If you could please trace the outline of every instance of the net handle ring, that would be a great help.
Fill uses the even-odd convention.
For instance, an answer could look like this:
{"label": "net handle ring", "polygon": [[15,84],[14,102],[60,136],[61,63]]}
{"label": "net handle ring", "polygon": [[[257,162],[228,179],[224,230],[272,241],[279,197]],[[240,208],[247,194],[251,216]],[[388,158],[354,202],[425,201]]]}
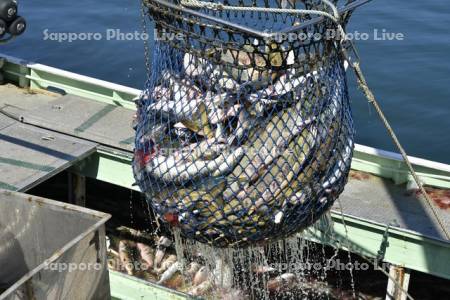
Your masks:
{"label": "net handle ring", "polygon": [[[147,7],[153,2],[165,7],[196,16],[246,33],[258,38],[267,39],[271,39],[278,34],[298,31],[308,26],[323,22],[325,18],[331,19],[336,24],[341,25],[339,16],[352,11],[358,7],[363,5],[373,0],[356,0],[349,3],[339,10],[337,7],[328,0],[321,0],[322,2],[327,3],[333,12],[332,14],[324,11],[316,10],[294,9],[266,8],[229,6],[221,4],[195,0],[181,0],[181,5],[175,4],[165,0],[142,0]],[[252,11],[268,12],[277,13],[303,14],[310,15],[317,15],[317,17],[298,25],[276,32],[259,31],[246,26],[241,25],[212,16],[209,15],[190,8],[205,8],[217,11],[220,10],[226,10],[245,11],[243,10]]]}

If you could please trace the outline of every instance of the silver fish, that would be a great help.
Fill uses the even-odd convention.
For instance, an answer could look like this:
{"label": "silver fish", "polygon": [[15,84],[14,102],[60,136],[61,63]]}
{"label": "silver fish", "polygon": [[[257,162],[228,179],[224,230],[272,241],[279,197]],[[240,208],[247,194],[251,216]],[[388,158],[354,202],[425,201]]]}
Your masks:
{"label": "silver fish", "polygon": [[222,108],[217,109],[211,114],[210,119],[211,124],[217,124],[223,122],[228,119],[235,116],[241,111],[242,105],[238,104],[236,104],[228,108],[220,109]]}
{"label": "silver fish", "polygon": [[164,257],[166,252],[166,248],[171,246],[172,245],[172,241],[168,238],[164,236],[160,236],[157,242],[157,249],[155,254],[154,263],[154,268],[155,270],[159,268],[162,261]]}
{"label": "silver fish", "polygon": [[205,77],[207,78],[212,72],[214,68],[212,64],[208,61],[205,59],[197,57],[189,53],[185,53],[183,60],[183,65],[185,72],[188,77],[196,77],[200,76]]}
{"label": "silver fish", "polygon": [[171,246],[173,244],[172,240],[165,236],[160,236],[157,242],[157,246],[162,247],[166,247],[166,248]]}
{"label": "silver fish", "polygon": [[232,144],[241,140],[245,134],[251,126],[252,120],[247,110],[243,109],[239,112],[238,121],[238,123],[234,132],[234,134],[229,137],[227,142],[231,145]]}
{"label": "silver fish", "polygon": [[157,270],[159,268],[162,261],[165,255],[166,249],[167,248],[161,247],[163,248],[158,248],[156,251],[154,261],[154,270]]}
{"label": "silver fish", "polygon": [[234,79],[225,71],[220,69],[221,68],[215,68],[215,69],[212,74],[212,86],[214,86],[217,90],[221,91],[223,90],[227,92],[233,93],[240,88],[240,84]]}
{"label": "silver fish", "polygon": [[189,160],[193,161],[199,158],[206,160],[210,160],[215,158],[226,149],[228,145],[223,143],[223,139],[219,137],[215,137],[213,138],[209,138],[197,143],[193,143],[186,147],[179,150],[182,154],[179,156],[188,158],[186,157],[189,155],[193,156]]}
{"label": "silver fish", "polygon": [[244,149],[240,147],[229,153],[223,153],[213,160],[205,161],[197,161],[191,162],[177,158],[176,156],[160,156],[156,157],[146,165],[146,171],[153,176],[167,182],[184,182],[196,178],[211,174],[214,176],[221,176],[233,170],[236,165],[244,155]]}
{"label": "silver fish", "polygon": [[148,130],[147,130],[145,135],[143,135],[139,140],[139,144],[144,145],[150,143],[157,143],[162,140],[166,137],[168,127],[169,127],[168,123],[153,124],[149,123],[148,126]]}
{"label": "silver fish", "polygon": [[[211,92],[202,93],[200,89],[192,82],[184,78],[180,79],[169,71],[164,71],[161,77],[162,79],[162,84],[153,88],[152,95],[156,103],[149,107],[149,110],[156,108],[164,110],[165,105],[170,102],[178,104],[178,110],[189,104],[189,101],[203,101],[207,104],[218,104],[223,102],[227,94],[218,94]],[[154,105],[160,103],[156,106]]]}
{"label": "silver fish", "polygon": [[[202,118],[203,109],[207,110],[205,116],[210,124],[214,125],[224,121],[229,118],[235,115],[240,105],[236,105],[226,108],[219,108],[225,104],[226,95],[221,94],[215,95],[205,95],[207,96],[193,95],[191,98],[187,92],[184,96],[174,100],[170,98],[158,101],[148,106],[148,113],[153,113],[157,112],[162,113],[171,120],[177,120],[181,121],[185,129],[187,125],[182,122],[190,123]],[[201,130],[203,126],[199,126]]]}
{"label": "silver fish", "polygon": [[348,164],[350,163],[352,151],[353,149],[353,141],[349,138],[348,138],[344,153],[342,155],[342,159],[339,159],[335,164],[335,165],[332,170],[331,173],[325,180],[322,184],[322,188],[327,189],[331,187],[336,181],[342,178],[344,170],[347,169]]}
{"label": "silver fish", "polygon": [[[284,136],[282,133],[275,142],[275,145],[269,150],[263,146],[259,151],[266,154],[266,155],[262,160],[259,156],[255,156],[254,160],[250,165],[250,167],[255,169],[255,171],[249,172],[254,174],[254,177],[250,177],[251,181],[255,180],[259,175],[257,171],[260,169],[264,169],[271,164],[278,158],[283,155],[288,146],[288,142],[289,142],[300,134],[306,128],[312,124],[315,118],[310,118],[305,120],[298,118],[293,125],[293,128],[289,132],[289,136]],[[273,189],[269,186],[268,191],[269,193],[273,193]],[[311,137],[311,143],[314,143],[315,139]],[[313,134],[316,130],[312,130]],[[310,136],[315,136],[315,133]]]}
{"label": "silver fish", "polygon": [[[190,119],[194,115],[197,110],[197,107],[200,102],[202,102],[201,91],[194,88],[191,89],[178,87],[178,92],[174,92],[174,96],[167,99],[162,99],[148,106],[148,112],[158,111],[166,114],[173,119],[176,118],[180,120],[185,119]],[[173,87],[177,89],[177,86]]]}
{"label": "silver fish", "polygon": [[250,94],[246,99],[251,102],[261,101],[261,99],[274,97],[275,98],[279,98],[291,91],[293,91],[306,82],[305,76],[301,76],[299,77],[295,74],[298,72],[294,69],[290,69],[279,77],[277,81],[273,84],[264,89],[260,90],[256,93]]}
{"label": "silver fish", "polygon": [[196,106],[191,104],[196,101],[194,100],[201,101],[202,92],[197,86],[185,79],[179,79],[169,71],[164,71],[162,75],[163,85],[157,86],[153,89],[153,96],[156,101],[147,108],[148,111],[156,110],[167,113],[172,112],[176,114],[187,118],[191,116],[192,109]]}
{"label": "silver fish", "polygon": [[156,86],[152,91],[150,98],[156,101],[162,101],[171,99],[171,90],[162,86]]}
{"label": "silver fish", "polygon": [[156,283],[161,284],[162,284],[171,279],[177,272],[181,270],[181,264],[177,261],[173,263],[162,273],[158,282]]}
{"label": "silver fish", "polygon": [[215,133],[215,139],[221,143],[222,143],[226,142],[225,133],[225,128],[222,123],[218,123],[217,126]]}
{"label": "silver fish", "polygon": [[[253,104],[258,113],[261,113],[268,110],[272,106],[286,101],[285,96],[292,92],[296,92],[301,93],[302,91],[301,87],[305,85],[308,79],[312,77],[317,78],[320,71],[314,71],[305,75],[299,76],[297,75],[298,71],[295,68],[289,69],[281,75],[275,83],[263,89],[249,95],[245,99]],[[290,95],[286,98],[292,98]],[[294,100],[301,96],[297,96]]]}

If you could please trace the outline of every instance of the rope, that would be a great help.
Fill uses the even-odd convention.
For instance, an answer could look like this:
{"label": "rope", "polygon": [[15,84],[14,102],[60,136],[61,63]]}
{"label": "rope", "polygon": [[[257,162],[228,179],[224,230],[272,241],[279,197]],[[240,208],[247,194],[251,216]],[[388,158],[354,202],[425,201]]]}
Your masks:
{"label": "rope", "polygon": [[406,152],[397,137],[380,107],[374,95],[370,89],[367,83],[360,66],[359,62],[354,62],[351,66],[355,73],[357,78],[358,83],[367,99],[374,107],[383,123],[394,143],[398,149],[402,157],[419,189],[421,193],[424,197],[435,218],[445,235],[448,241],[450,239],[450,235],[439,215],[436,209],[432,204],[432,200],[424,188],[407,155]]}
{"label": "rope", "polygon": [[[373,93],[369,87],[360,66],[359,61],[351,62],[344,46],[342,47],[342,51],[347,61],[354,71],[357,79],[358,85],[362,90],[369,103],[373,105],[390,136],[401,155],[414,180],[425,199],[427,204],[431,210],[437,222],[441,228],[447,240],[450,240],[450,235],[444,223],[440,217],[436,209],[433,205],[430,197],[423,186],[409,159],[407,154],[390,124],[383,112]],[[345,32],[341,24],[339,22],[338,27],[342,34],[341,37],[341,45],[347,41]],[[350,43],[353,48],[355,46],[351,43]]]}
{"label": "rope", "polygon": [[204,1],[196,0],[181,0],[181,5],[196,8],[203,8],[220,11],[226,10],[231,11],[244,11],[255,12],[276,13],[281,14],[283,13],[297,15],[316,15],[325,17],[331,20],[335,23],[337,27],[340,32],[340,36],[345,38],[345,32],[340,22],[340,15],[338,10],[336,6],[328,0],[320,0],[332,10],[333,14],[320,10],[298,9],[277,8],[265,7],[234,6],[225,5],[221,3],[208,2]]}
{"label": "rope", "polygon": [[260,12],[273,13],[282,13],[298,15],[299,14],[310,14],[323,16],[331,19],[336,22],[338,22],[338,20],[334,15],[339,15],[336,7],[331,3],[327,0],[321,0],[326,4],[332,7],[333,12],[334,16],[326,12],[318,10],[294,9],[277,8],[261,7],[235,6],[225,5],[221,3],[217,3],[195,0],[181,0],[181,5],[190,7],[199,8],[204,8],[212,10],[217,10],[240,11]]}
{"label": "rope", "polygon": [[181,0],[181,4],[186,6],[216,10],[245,11],[281,13],[294,14],[308,14],[324,16],[328,18],[334,22],[340,32],[342,50],[345,58],[356,74],[357,81],[364,94],[368,100],[374,107],[403,159],[422,195],[423,195],[437,222],[441,228],[447,240],[450,240],[450,234],[446,228],[444,223],[441,219],[436,209],[432,204],[432,200],[424,188],[408,157],[406,152],[401,144],[379,105],[374,95],[370,89],[364,76],[358,61],[351,62],[343,44],[348,41],[346,38],[345,30],[340,22],[340,15],[336,6],[328,0],[320,0],[332,10],[333,14],[318,10],[294,9],[259,7],[250,7],[230,6],[219,3],[215,3],[197,0]]}

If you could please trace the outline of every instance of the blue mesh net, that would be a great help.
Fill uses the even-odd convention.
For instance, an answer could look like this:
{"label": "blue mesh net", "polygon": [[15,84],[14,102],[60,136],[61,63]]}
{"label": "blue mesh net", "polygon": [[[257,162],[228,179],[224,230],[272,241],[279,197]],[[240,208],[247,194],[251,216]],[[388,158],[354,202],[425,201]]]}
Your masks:
{"label": "blue mesh net", "polygon": [[[333,203],[342,191],[347,180],[352,155],[354,130],[348,96],[345,69],[337,44],[333,40],[324,38],[306,40],[276,39],[262,38],[190,13],[173,9],[156,1],[147,1],[149,13],[161,38],[155,44],[152,56],[152,67],[145,91],[137,103],[138,108],[135,146],[134,169],[135,178],[159,218],[180,229],[185,237],[220,247],[238,247],[275,240],[299,231],[315,222]],[[279,30],[309,20],[307,16],[244,12],[222,12],[200,9],[202,13],[246,26]],[[305,33],[319,33],[323,36],[333,26],[327,20],[300,29]],[[314,1],[299,1],[306,7],[318,8]],[[267,7],[279,4],[263,2]],[[242,0],[234,5],[246,5]],[[245,6],[257,5],[252,2]]]}

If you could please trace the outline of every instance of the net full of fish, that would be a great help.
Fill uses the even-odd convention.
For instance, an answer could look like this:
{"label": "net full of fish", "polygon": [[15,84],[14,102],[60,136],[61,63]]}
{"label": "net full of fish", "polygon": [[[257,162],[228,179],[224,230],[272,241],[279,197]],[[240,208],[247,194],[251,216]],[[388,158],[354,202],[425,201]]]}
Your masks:
{"label": "net full of fish", "polygon": [[[305,40],[275,39],[262,38],[223,24],[218,25],[211,19],[175,9],[155,0],[147,0],[148,13],[161,37],[155,42],[152,58],[152,65],[145,91],[136,103],[138,108],[133,169],[136,181],[159,217],[174,226],[179,227],[183,236],[219,247],[244,247],[250,244],[262,243],[288,236],[309,226],[328,210],[343,189],[347,179],[352,155],[354,130],[348,96],[344,63],[335,40],[325,38]],[[196,11],[210,16],[257,29],[275,31],[307,21],[311,16],[250,12],[227,12],[201,8]],[[325,9],[316,1],[277,2],[271,1],[258,4],[269,7],[308,8]],[[306,27],[299,32],[325,34],[333,25],[327,20]],[[249,1],[240,1],[236,5],[252,6],[257,4]],[[173,38],[164,38],[162,32],[166,34]]]}

